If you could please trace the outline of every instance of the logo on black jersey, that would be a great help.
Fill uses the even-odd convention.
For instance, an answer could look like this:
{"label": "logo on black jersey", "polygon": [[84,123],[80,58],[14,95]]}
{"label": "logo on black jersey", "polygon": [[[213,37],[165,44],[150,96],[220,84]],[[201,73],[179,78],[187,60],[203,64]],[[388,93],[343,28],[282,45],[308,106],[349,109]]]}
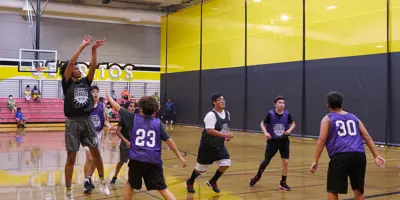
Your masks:
{"label": "logo on black jersey", "polygon": [[88,88],[75,88],[74,91],[74,104],[80,106],[78,107],[82,107],[88,104],[89,100],[89,93],[87,89]]}

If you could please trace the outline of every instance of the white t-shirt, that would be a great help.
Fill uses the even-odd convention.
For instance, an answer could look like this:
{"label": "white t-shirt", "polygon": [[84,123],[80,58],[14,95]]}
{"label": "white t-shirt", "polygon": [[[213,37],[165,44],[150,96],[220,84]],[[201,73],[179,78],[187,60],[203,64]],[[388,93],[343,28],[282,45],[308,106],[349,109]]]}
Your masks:
{"label": "white t-shirt", "polygon": [[[217,119],[215,115],[212,111],[211,111],[207,113],[204,119],[205,127],[205,129],[215,129],[215,125],[217,121]],[[230,120],[230,116],[229,112],[227,111],[218,112],[216,111],[219,116],[220,117],[225,120],[226,116],[225,112],[227,112],[228,114],[228,118],[229,116],[228,120]]]}

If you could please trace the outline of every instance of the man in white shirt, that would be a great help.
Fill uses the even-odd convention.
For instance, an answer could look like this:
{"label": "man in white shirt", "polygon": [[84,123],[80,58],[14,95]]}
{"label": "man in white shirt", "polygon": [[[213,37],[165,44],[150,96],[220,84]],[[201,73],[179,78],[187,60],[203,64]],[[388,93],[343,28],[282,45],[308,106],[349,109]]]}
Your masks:
{"label": "man in white shirt", "polygon": [[220,191],[217,185],[217,181],[221,176],[229,167],[231,163],[230,156],[225,145],[225,141],[229,141],[234,136],[229,131],[230,116],[229,112],[225,110],[225,101],[224,97],[220,94],[214,94],[211,99],[214,109],[207,113],[204,119],[205,127],[202,133],[202,135],[198,153],[197,162],[190,178],[186,182],[186,188],[189,193],[194,193],[194,183],[196,178],[203,173],[205,173],[210,166],[216,161],[219,166],[214,176],[210,180],[206,182],[208,186],[212,188],[214,192],[219,193]]}

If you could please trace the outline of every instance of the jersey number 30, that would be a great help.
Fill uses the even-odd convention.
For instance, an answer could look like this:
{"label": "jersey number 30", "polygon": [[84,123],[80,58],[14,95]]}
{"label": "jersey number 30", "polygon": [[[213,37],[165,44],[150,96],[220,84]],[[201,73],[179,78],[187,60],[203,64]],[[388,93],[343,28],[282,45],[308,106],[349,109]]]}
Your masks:
{"label": "jersey number 30", "polygon": [[356,124],[354,120],[348,120],[345,122],[341,120],[337,120],[336,123],[336,127],[340,128],[338,129],[337,134],[341,137],[346,136],[348,133],[351,136],[355,136],[357,133],[356,128]]}
{"label": "jersey number 30", "polygon": [[[136,136],[137,136],[135,141],[135,145],[143,147],[144,146],[150,147],[151,148],[155,146],[155,142],[156,132],[154,130],[150,130],[146,132],[144,129],[138,129],[136,132]],[[145,141],[145,138],[147,138],[147,141]]]}

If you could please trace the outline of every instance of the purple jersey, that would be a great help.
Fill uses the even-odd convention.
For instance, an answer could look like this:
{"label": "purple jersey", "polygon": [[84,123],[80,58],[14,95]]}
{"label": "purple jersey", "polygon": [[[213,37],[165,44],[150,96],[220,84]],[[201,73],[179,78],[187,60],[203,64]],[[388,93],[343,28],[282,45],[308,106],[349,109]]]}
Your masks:
{"label": "purple jersey", "polygon": [[284,132],[289,129],[289,111],[285,110],[284,111],[282,116],[280,117],[279,117],[276,115],[274,110],[273,109],[268,112],[268,113],[270,116],[270,122],[268,123],[266,128],[268,133],[270,133],[272,139],[278,139],[283,138],[285,137]]}
{"label": "purple jersey", "polygon": [[327,115],[329,117],[330,123],[329,131],[328,136],[326,143],[326,147],[328,152],[329,157],[331,157],[338,153],[353,152],[366,152],[363,143],[363,139],[360,133],[359,126],[359,121],[357,117],[351,113],[343,114],[333,112]]}
{"label": "purple jersey", "polygon": [[100,132],[103,129],[105,121],[104,112],[104,106],[102,102],[99,102],[96,108],[91,112],[90,117],[90,118],[94,125],[96,131]]}
{"label": "purple jersey", "polygon": [[150,163],[157,164],[162,164],[161,153],[162,144],[160,126],[161,121],[157,118],[145,117],[139,114],[136,114],[133,120],[133,125],[132,129],[130,133],[130,144],[131,142],[129,157],[133,160]]}

